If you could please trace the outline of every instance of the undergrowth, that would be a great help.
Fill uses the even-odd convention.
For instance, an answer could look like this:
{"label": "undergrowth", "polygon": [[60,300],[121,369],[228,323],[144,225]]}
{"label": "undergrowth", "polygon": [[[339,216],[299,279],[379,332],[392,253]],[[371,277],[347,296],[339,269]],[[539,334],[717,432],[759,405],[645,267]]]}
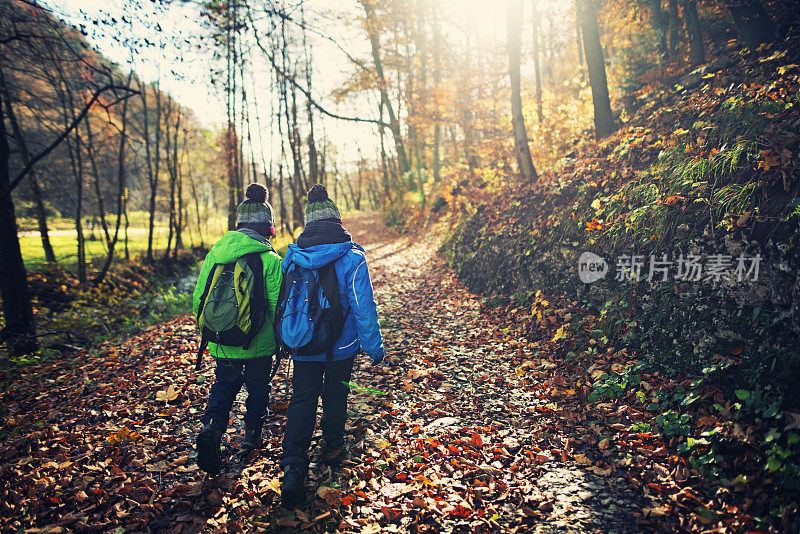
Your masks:
{"label": "undergrowth", "polygon": [[182,254],[180,258],[166,263],[160,261],[150,265],[138,263],[121,264],[115,267],[101,284],[79,284],[73,273],[57,267],[44,268],[29,274],[29,278],[40,345],[40,349],[34,354],[10,358],[11,365],[26,365],[58,354],[65,349],[90,346],[118,336],[132,333],[145,327],[191,311],[191,302],[194,285],[193,275],[199,270],[196,258],[190,254]]}
{"label": "undergrowth", "polygon": [[[532,294],[537,291],[583,300],[588,309],[601,313],[606,336],[664,371],[698,373],[719,354],[733,357],[739,366],[734,381],[721,385],[728,390],[770,387],[784,395],[787,406],[800,406],[796,367],[800,360],[791,275],[800,254],[800,193],[791,174],[796,170],[794,148],[797,144],[798,84],[782,78],[783,68],[768,64],[762,70],[775,81],[715,86],[714,77],[695,93],[661,91],[663,103],[644,110],[620,132],[565,164],[563,171],[544,173],[539,183],[518,195],[502,194],[464,220],[442,247],[450,262],[471,289],[485,293]],[[582,251],[592,251],[609,261],[613,276],[615,256],[634,255],[675,258],[694,253],[707,260],[709,255],[763,255],[764,272],[758,285],[726,280],[673,281],[657,282],[606,279],[588,287],[577,280],[575,262]]]}

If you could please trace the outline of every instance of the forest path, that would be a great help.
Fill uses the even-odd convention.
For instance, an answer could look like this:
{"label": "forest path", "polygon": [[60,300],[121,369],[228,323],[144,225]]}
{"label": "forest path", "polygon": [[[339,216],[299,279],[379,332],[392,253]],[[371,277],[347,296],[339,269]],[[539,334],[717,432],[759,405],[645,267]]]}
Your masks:
{"label": "forest path", "polygon": [[[573,434],[559,415],[561,408],[547,396],[547,371],[556,366],[550,362],[538,360],[519,347],[524,340],[510,340],[506,332],[481,313],[483,298],[467,292],[437,252],[443,237],[432,233],[416,237],[399,237],[387,231],[376,215],[365,215],[345,221],[355,240],[365,246],[389,358],[382,375],[363,369],[355,379],[376,390],[391,393],[393,411],[386,407],[386,415],[372,414],[374,436],[357,443],[354,470],[363,480],[371,462],[363,461],[376,453],[387,465],[383,476],[392,474],[398,487],[389,492],[382,486],[378,493],[386,499],[384,515],[397,518],[401,526],[415,521],[427,504],[427,517],[445,531],[519,530],[536,532],[637,531],[634,514],[641,511],[641,500],[627,480],[596,467],[587,455],[575,450]],[[403,497],[389,500],[392,491],[407,491]]]}
{"label": "forest path", "polygon": [[202,373],[193,372],[197,338],[193,318],[186,315],[86,353],[58,355],[43,363],[2,374],[2,432],[6,447],[0,455],[0,530],[124,532],[146,532],[339,530],[374,534],[380,531],[480,532],[630,532],[642,529],[635,523],[642,506],[640,494],[612,468],[603,469],[591,459],[608,452],[596,448],[598,427],[587,428],[586,417],[548,394],[554,364],[536,358],[518,341],[480,312],[482,300],[466,291],[436,253],[441,239],[429,233],[420,237],[400,237],[386,230],[377,214],[350,217],[345,224],[366,249],[388,353],[386,366],[373,370],[362,365],[356,372],[347,429],[351,455],[342,468],[333,472],[314,462],[308,480],[309,495],[304,508],[290,512],[280,507],[278,461],[288,399],[284,366],[273,383],[272,415],[265,426],[265,448],[245,457],[237,451],[242,432],[243,392],[237,400],[228,437],[230,456],[220,477],[206,477],[194,464],[194,441],[214,371],[207,357]]}

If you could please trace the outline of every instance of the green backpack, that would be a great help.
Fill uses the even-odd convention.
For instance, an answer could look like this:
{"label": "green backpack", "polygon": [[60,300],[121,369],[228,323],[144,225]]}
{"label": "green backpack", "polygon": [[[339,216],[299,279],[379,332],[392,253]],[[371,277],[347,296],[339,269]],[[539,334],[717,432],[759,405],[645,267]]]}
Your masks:
{"label": "green backpack", "polygon": [[245,255],[230,263],[216,264],[212,267],[207,278],[196,317],[201,333],[201,343],[196,367],[199,366],[202,352],[209,341],[219,345],[242,347],[246,350],[263,326],[267,311],[267,304],[265,296],[263,266],[260,253],[254,252]]}

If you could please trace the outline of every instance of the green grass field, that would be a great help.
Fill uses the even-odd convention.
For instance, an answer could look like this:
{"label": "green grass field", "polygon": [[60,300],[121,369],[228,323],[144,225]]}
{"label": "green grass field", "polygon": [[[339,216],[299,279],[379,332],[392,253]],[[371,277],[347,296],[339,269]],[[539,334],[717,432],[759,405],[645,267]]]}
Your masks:
{"label": "green grass field", "polygon": [[[75,235],[50,235],[50,241],[55,253],[58,263],[70,270],[74,269],[77,259],[77,241]],[[46,263],[41,238],[37,236],[21,236],[19,240],[24,261],[27,268],[34,270],[41,267]],[[91,263],[102,262],[107,253],[106,245],[100,237],[100,232],[96,232],[96,240],[85,239],[87,262]],[[147,229],[129,229],[129,235],[128,248],[131,255],[135,256],[147,250]],[[158,228],[154,236],[154,246],[156,250],[165,248],[167,239],[167,230]],[[121,237],[115,249],[116,257],[124,256],[124,242]]]}
{"label": "green grass field", "polygon": [[[50,241],[59,264],[69,270],[75,270],[77,258],[77,240],[73,226],[67,226],[60,220],[54,220],[50,232]],[[23,259],[28,269],[37,270],[45,265],[44,249],[38,232],[31,232],[31,220],[26,224],[21,224],[19,238]],[[128,249],[132,259],[146,252],[148,235],[146,217],[137,212],[131,218],[131,223],[140,223],[128,229]],[[107,249],[102,237],[103,231],[97,224],[93,233],[85,224],[84,229],[87,263],[98,268],[106,257]],[[209,246],[222,235],[226,221],[220,216],[209,221],[203,225],[203,244]],[[196,226],[187,226],[183,232],[182,238],[185,248],[202,244]],[[158,251],[167,247],[168,229],[159,224],[154,231],[153,248]],[[124,259],[124,230],[120,229],[119,240],[115,249],[115,257]],[[113,235],[113,226],[109,229]],[[113,224],[113,220],[108,223]]]}
{"label": "green grass field", "polygon": [[[75,271],[77,256],[77,240],[72,230],[55,230],[51,232],[50,238],[58,263],[63,267],[71,271]],[[40,236],[36,235],[24,235],[19,237],[22,254],[26,267],[31,270],[38,270],[46,264],[44,253]],[[102,237],[102,229],[96,228],[94,234],[96,239],[90,239],[92,232],[84,230],[87,262],[98,269],[106,257],[107,250]],[[143,254],[147,251],[147,228],[129,228],[128,248],[132,259]],[[204,245],[209,248],[223,233],[224,220],[220,219],[216,224],[209,223],[209,229],[203,228]],[[168,235],[168,228],[156,228],[153,244],[155,250],[163,250],[166,246]],[[197,231],[188,228],[183,232],[184,249],[201,243]],[[285,253],[287,245],[293,241],[289,235],[280,235],[273,239],[273,245],[283,257]],[[115,250],[115,258],[124,258],[124,236],[120,230],[120,238]],[[62,232],[71,232],[64,236]],[[212,227],[217,229],[212,232]]]}

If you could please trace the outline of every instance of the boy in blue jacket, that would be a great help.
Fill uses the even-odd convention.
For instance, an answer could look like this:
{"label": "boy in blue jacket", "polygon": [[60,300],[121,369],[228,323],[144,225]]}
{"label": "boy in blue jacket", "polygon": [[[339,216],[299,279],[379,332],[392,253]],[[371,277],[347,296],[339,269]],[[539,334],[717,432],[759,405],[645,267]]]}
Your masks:
{"label": "boy in blue jacket", "polygon": [[343,453],[348,387],[356,354],[362,348],[371,359],[373,365],[381,364],[385,354],[372,287],[363,248],[352,242],[351,236],[343,227],[339,210],[330,198],[324,186],[317,184],[308,193],[308,204],[305,210],[305,227],[295,244],[291,244],[283,261],[283,270],[292,262],[303,268],[316,269],[333,262],[339,287],[339,292],[346,319],[340,336],[333,346],[331,359],[327,362],[325,353],[309,356],[293,356],[292,396],[288,408],[281,463],[284,473],[281,491],[284,506],[291,507],[301,504],[305,498],[304,482],[309,466],[309,449],[315,426],[318,397],[322,396],[323,414],[321,424],[323,436],[322,458],[329,466],[338,463]]}

